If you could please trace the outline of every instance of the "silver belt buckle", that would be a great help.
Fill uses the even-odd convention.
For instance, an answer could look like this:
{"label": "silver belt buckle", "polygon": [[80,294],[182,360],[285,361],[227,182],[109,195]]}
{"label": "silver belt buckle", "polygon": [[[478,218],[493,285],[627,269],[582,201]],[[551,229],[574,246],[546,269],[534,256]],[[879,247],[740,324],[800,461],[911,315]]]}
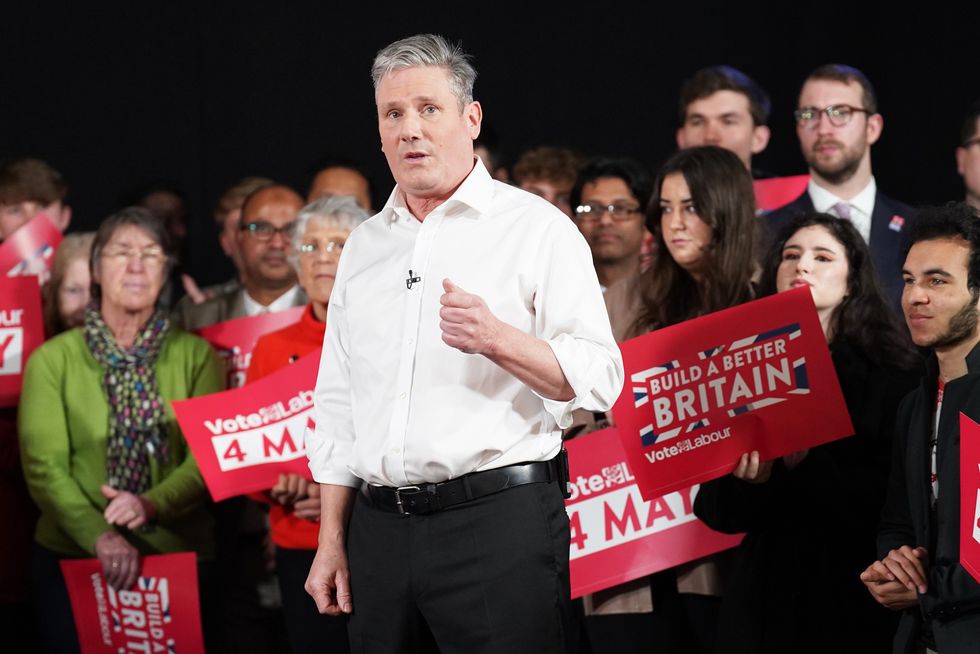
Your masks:
{"label": "silver belt buckle", "polygon": [[396,505],[398,506],[399,512],[400,514],[404,515],[408,514],[404,507],[403,501],[400,493],[410,491],[421,492],[422,489],[418,486],[413,485],[411,486],[406,486],[395,488]]}

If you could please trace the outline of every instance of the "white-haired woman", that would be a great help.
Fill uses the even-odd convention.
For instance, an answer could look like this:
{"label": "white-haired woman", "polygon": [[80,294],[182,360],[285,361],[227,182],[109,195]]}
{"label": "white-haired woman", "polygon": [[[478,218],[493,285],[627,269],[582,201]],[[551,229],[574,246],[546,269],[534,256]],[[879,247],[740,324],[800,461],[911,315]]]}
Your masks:
{"label": "white-haired woman", "polygon": [[[315,201],[300,211],[297,217],[290,260],[297,269],[298,281],[310,300],[302,317],[297,323],[259,338],[253,353],[247,379],[253,382],[322,347],[329,302],[341,253],[350,231],[369,217],[350,196],[333,196]],[[276,564],[287,629],[294,654],[324,651],[347,651],[346,618],[321,616],[303,588],[317,548],[320,509],[318,485],[298,475],[284,474],[266,496],[273,503],[269,515],[271,536],[276,546]]]}

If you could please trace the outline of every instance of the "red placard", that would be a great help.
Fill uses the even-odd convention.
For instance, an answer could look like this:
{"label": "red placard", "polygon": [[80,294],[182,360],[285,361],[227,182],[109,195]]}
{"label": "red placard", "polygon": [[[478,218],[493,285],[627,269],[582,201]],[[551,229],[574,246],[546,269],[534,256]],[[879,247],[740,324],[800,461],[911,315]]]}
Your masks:
{"label": "red placard", "polygon": [[0,275],[10,277],[26,275],[40,277],[42,283],[47,280],[55,252],[63,237],[60,231],[44,213],[36,215],[28,222],[19,228],[0,245]]}
{"label": "red placard", "polygon": [[300,306],[281,311],[262,314],[257,316],[238,318],[219,323],[197,330],[198,334],[210,343],[225,363],[227,377],[226,384],[227,388],[238,388],[244,384],[252,352],[259,337],[297,322],[301,317],[305,307]]}
{"label": "red placard", "polygon": [[960,503],[961,519],[960,542],[960,563],[980,584],[980,426],[964,414],[960,413]]}
{"label": "red placard", "polygon": [[117,591],[106,583],[100,562],[96,559],[62,560],[61,567],[67,586],[82,654],[108,654],[168,652],[204,652],[200,615],[196,561],[194,553],[144,556],[138,581],[131,590]]}
{"label": "red placard", "polygon": [[601,590],[736,546],[743,535],[728,535],[713,531],[694,516],[692,508],[697,487],[688,488],[646,501],[641,496],[615,428],[610,428],[573,439],[565,444],[569,457],[571,497],[565,501],[571,528],[570,565],[572,598]]}
{"label": "red placard", "polygon": [[0,406],[16,406],[19,400],[24,366],[33,350],[42,344],[44,339],[38,278],[34,276],[22,276],[20,277],[0,277]]}
{"label": "red placard", "polygon": [[799,176],[780,177],[754,180],[753,184],[757,211],[772,211],[788,204],[800,196],[806,189],[809,179],[809,175],[797,175]]}
{"label": "red placard", "polygon": [[757,449],[764,461],[840,438],[854,433],[808,286],[771,296],[663,329],[620,344],[628,382],[613,411],[628,460],[637,477],[643,497],[652,498],[715,478],[732,471],[741,454]]}
{"label": "red placard", "polygon": [[293,473],[312,479],[305,452],[305,432],[307,428],[313,429],[313,396],[320,356],[320,349],[246,387],[172,403],[182,431],[193,452],[205,482],[215,501],[251,492],[268,490],[274,486],[280,473]]}

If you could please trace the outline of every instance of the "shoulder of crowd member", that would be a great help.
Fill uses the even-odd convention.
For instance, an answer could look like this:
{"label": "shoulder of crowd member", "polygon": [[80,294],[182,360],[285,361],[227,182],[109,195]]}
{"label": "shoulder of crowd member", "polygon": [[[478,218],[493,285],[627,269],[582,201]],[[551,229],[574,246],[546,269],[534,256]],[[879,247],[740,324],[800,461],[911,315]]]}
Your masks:
{"label": "shoulder of crowd member", "polygon": [[204,395],[224,390],[224,380],[223,367],[213,348],[205,339],[176,327],[170,330],[164,345],[165,350],[161,352],[161,356],[166,356],[179,365],[183,371],[191,376],[189,387],[193,389],[192,396]]}
{"label": "shoulder of crowd member", "polygon": [[241,290],[237,289],[209,299],[199,304],[195,304],[191,301],[186,303],[178,302],[171,316],[171,321],[176,327],[188,331],[195,331],[232,318],[237,317],[231,308],[241,294]]}
{"label": "shoulder of crowd member", "polygon": [[642,310],[642,305],[640,288],[643,275],[637,275],[619,281],[606,289],[604,299],[615,340],[619,343],[639,335],[632,333],[634,324]]}

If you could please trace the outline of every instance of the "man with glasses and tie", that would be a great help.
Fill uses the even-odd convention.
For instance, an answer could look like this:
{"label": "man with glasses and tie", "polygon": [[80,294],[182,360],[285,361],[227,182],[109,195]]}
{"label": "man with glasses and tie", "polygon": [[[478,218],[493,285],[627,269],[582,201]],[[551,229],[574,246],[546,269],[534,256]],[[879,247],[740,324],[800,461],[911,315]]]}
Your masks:
{"label": "man with glasses and tie", "polygon": [[242,287],[195,305],[182,306],[174,318],[178,325],[187,330],[195,330],[230,319],[279,311],[306,304],[307,298],[297,284],[294,270],[287,260],[295,219],[304,202],[301,197],[288,186],[271,184],[256,189],[246,198],[236,238],[242,261]]}
{"label": "man with glasses and tie", "polygon": [[870,147],[881,137],[883,124],[874,90],[868,78],[856,68],[838,64],[827,64],[814,70],[804,82],[794,116],[802,154],[808,165],[810,178],[806,191],[794,201],[768,215],[769,234],[776,234],[798,214],[815,211],[832,214],[850,220],[869,244],[882,287],[894,307],[898,310],[902,289],[901,267],[904,257],[904,230],[912,212],[911,208],[886,196],[878,190],[872,171]]}
{"label": "man with glasses and tie", "polygon": [[588,162],[580,173],[570,193],[570,198],[574,221],[590,246],[597,275],[603,292],[615,283],[639,274],[641,265],[641,252],[647,232],[644,221],[644,213],[652,192],[652,180],[648,171],[639,163],[629,159],[616,159],[600,158]]}
{"label": "man with glasses and tie", "polygon": [[964,120],[960,136],[960,143],[956,151],[957,172],[963,177],[965,189],[965,202],[980,212],[980,99],[971,106]]}

